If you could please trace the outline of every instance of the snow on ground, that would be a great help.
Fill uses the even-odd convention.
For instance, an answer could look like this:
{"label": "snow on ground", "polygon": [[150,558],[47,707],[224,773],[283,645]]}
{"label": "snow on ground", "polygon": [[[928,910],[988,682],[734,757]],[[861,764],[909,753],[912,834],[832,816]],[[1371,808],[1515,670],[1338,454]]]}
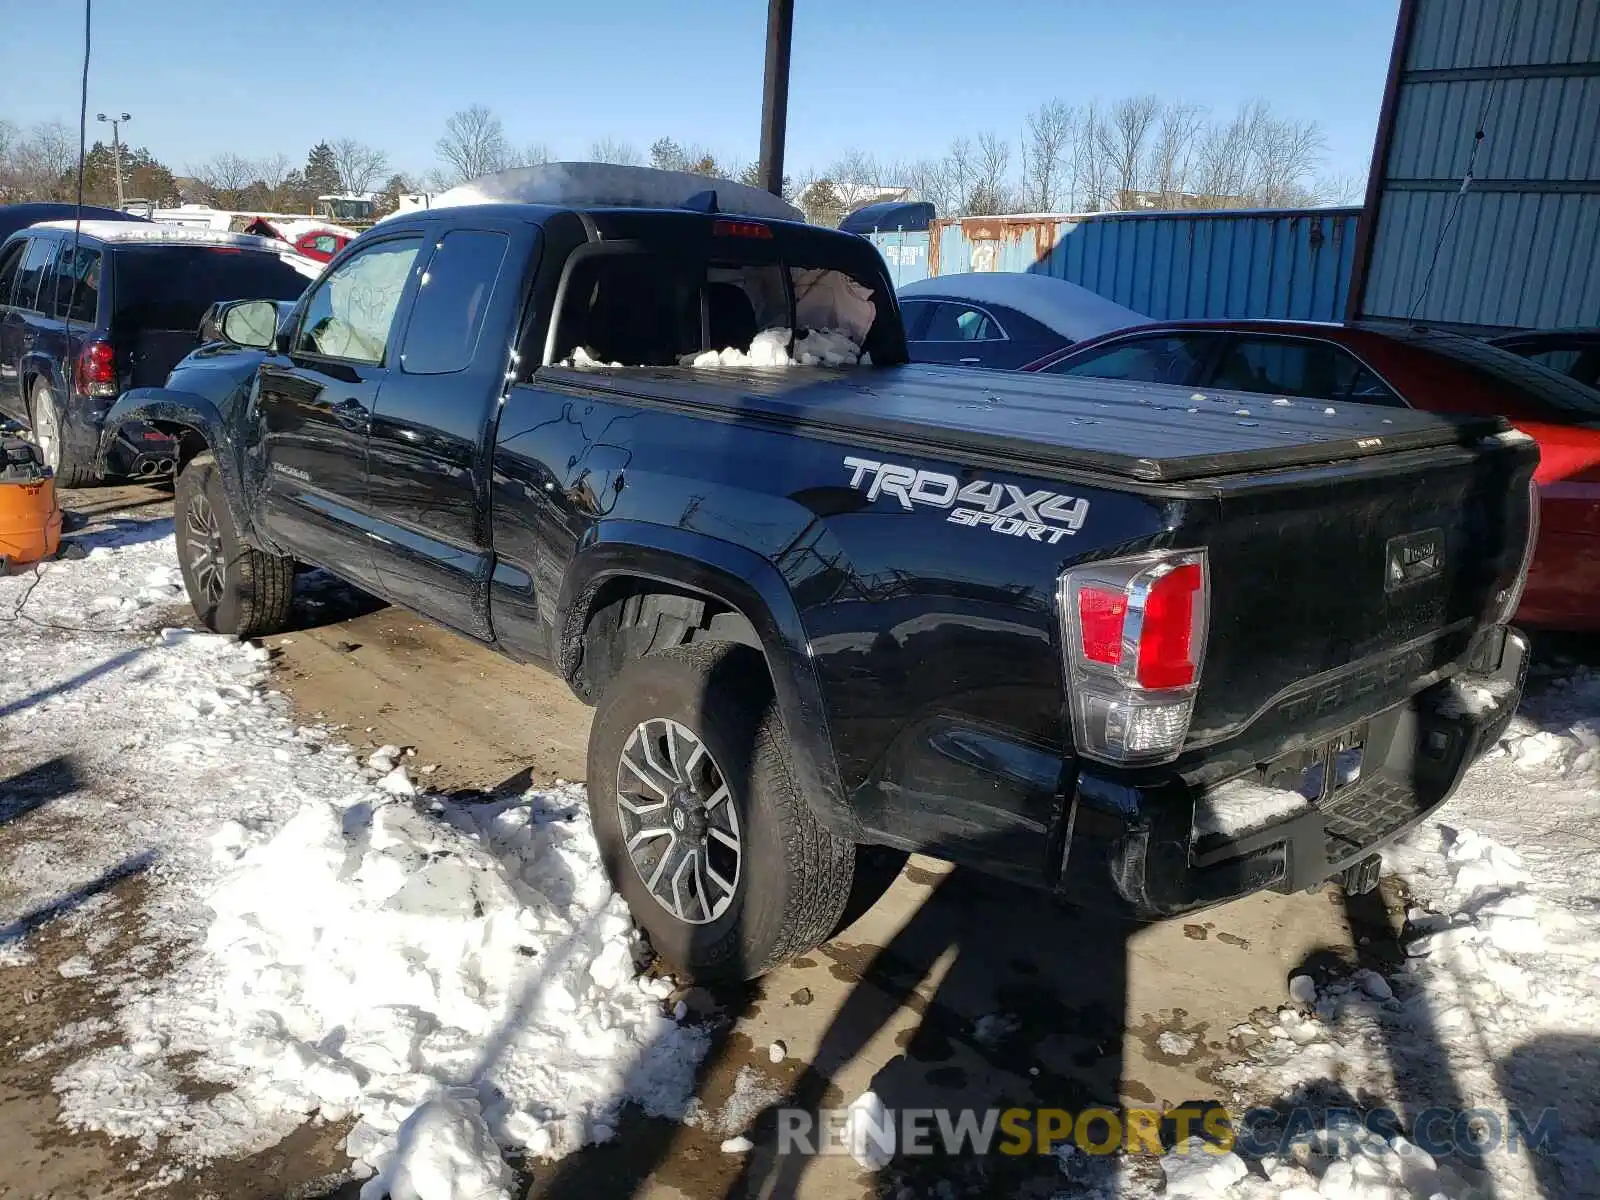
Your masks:
{"label": "snow on ground", "polygon": [[[310,1116],[353,1121],[348,1150],[376,1174],[364,1196],[483,1198],[510,1194],[501,1147],[551,1157],[609,1137],[627,1099],[655,1115],[682,1116],[707,1035],[664,1014],[665,981],[636,979],[627,911],[606,883],[577,786],[477,804],[452,803],[393,785],[404,764],[363,765],[322,730],[296,727],[284,699],[266,688],[266,651],[223,638],[161,628],[180,599],[170,522],[126,524],[83,559],[47,565],[41,576],[0,579],[0,619],[10,614],[31,585],[22,621],[2,625],[0,778],[56,778],[55,792],[29,813],[0,888],[0,967],[26,960],[25,935],[43,914],[94,909],[105,880],[133,872],[150,879],[142,952],[119,961],[68,960],[114,1003],[115,1044],[85,1053],[56,1076],[62,1120],[191,1162],[270,1146]],[[105,1040],[102,1024],[63,1028],[36,1055]],[[150,941],[170,949],[173,966],[153,977]]]}
{"label": "snow on ground", "polygon": [[[1600,673],[1580,667],[1538,674],[1521,712],[1498,748],[1471,770],[1451,804],[1386,854],[1386,871],[1400,876],[1412,901],[1407,917],[1407,961],[1387,977],[1367,968],[1323,987],[1305,1011],[1287,1005],[1263,1028],[1248,1061],[1224,1072],[1243,1098],[1304,1100],[1317,1107],[1391,1108],[1407,1130],[1431,1106],[1490,1111],[1467,1122],[1487,1143],[1480,1154],[1430,1165],[1421,1149],[1399,1138],[1408,1155],[1342,1155],[1349,1168],[1318,1158],[1313,1172],[1280,1163],[1284,1180],[1308,1188],[1305,1197],[1460,1196],[1487,1183],[1499,1197],[1593,1196],[1600,1182],[1600,754]],[[1519,1107],[1531,1131],[1550,1108],[1557,1134],[1544,1155],[1503,1145],[1507,1107]]]}
{"label": "snow on ground", "polygon": [[[365,1196],[483,1199],[509,1194],[503,1149],[552,1157],[612,1136],[624,1101],[699,1124],[714,1120],[687,1103],[707,1035],[664,1012],[665,983],[635,980],[626,914],[603,880],[577,786],[469,805],[417,793],[399,747],[386,747],[364,764],[323,730],[295,726],[285,700],[268,689],[264,650],[166,627],[182,609],[169,522],[123,522],[88,538],[89,557],[0,582],[0,830],[8,863],[0,884],[0,971],[28,960],[28,935],[46,917],[79,927],[83,948],[59,969],[91,981],[110,1008],[63,1027],[24,1055],[78,1054],[55,1079],[65,1124],[126,1139],[180,1163],[261,1149],[310,1117],[350,1121],[349,1152],[374,1172]],[[1407,961],[1384,975],[1367,968],[1338,979],[1299,974],[1278,1013],[1230,1031],[1243,1059],[1222,1071],[1235,1106],[1310,1104],[1320,1126],[1292,1155],[1263,1158],[1181,1146],[1160,1160],[1166,1196],[1366,1200],[1467,1195],[1488,1179],[1499,1197],[1582,1195],[1600,1173],[1600,674],[1569,666],[1540,678],[1499,749],[1470,773],[1455,801],[1386,856],[1410,894]],[[1428,1105],[1503,1111],[1557,1109],[1561,1136],[1550,1157],[1489,1151],[1477,1162],[1431,1158],[1414,1125]],[[1149,1162],[1062,1157],[1065,1177],[1103,1195],[1148,1195]],[[112,926],[127,918],[105,884],[127,874],[144,877],[139,942],[125,953]],[[1395,1109],[1400,1129],[1377,1133],[1334,1123],[1328,1109]],[[715,1124],[736,1135],[743,1112],[771,1103],[752,1073]],[[878,1161],[870,1139],[856,1139],[859,1160]],[[23,622],[6,619],[27,592]]]}

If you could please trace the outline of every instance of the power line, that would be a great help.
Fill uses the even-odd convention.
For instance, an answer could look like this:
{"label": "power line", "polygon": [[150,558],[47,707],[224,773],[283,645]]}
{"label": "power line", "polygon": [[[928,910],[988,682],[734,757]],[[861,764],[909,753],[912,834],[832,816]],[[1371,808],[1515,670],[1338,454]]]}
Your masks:
{"label": "power line", "polygon": [[[1465,196],[1474,180],[1473,172],[1477,157],[1486,136],[1486,124],[1497,86],[1504,73],[1500,72],[1486,82],[1484,98],[1475,127],[1474,139],[1460,187],[1455,194],[1451,206],[1434,245],[1429,264],[1419,291],[1407,317],[1407,323],[1414,322],[1429,292],[1443,245],[1464,203]],[[1516,0],[1511,12],[1498,64],[1503,69],[1509,60],[1512,40],[1520,17],[1521,0]]]}

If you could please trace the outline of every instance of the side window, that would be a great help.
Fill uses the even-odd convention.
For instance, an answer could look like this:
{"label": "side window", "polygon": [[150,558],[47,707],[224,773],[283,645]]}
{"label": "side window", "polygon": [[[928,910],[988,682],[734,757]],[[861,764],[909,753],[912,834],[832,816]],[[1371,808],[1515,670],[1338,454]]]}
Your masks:
{"label": "side window", "polygon": [[1288,338],[1239,338],[1235,339],[1214,372],[1210,385],[1219,388],[1265,394],[1349,401],[1374,404],[1401,405],[1400,399],[1357,359],[1331,342]]}
{"label": "side window", "polygon": [[1529,360],[1561,373],[1569,375],[1575,374],[1574,369],[1577,365],[1581,356],[1581,351],[1576,348],[1558,348],[1539,351],[1526,355]]}
{"label": "side window", "polygon": [[933,317],[922,340],[972,342],[1006,340],[1005,332],[991,316],[980,309],[955,303],[944,302],[936,305]]}
{"label": "side window", "polygon": [[0,254],[0,306],[9,305],[27,243],[25,240],[20,240],[6,247]]}
{"label": "side window", "polygon": [[1165,384],[1184,384],[1190,382],[1194,370],[1210,339],[1179,336],[1152,336],[1124,341],[1073,356],[1045,369],[1049,373],[1078,377],[1112,379]]}
{"label": "side window", "polygon": [[101,252],[79,244],[75,253],[71,242],[63,241],[57,266],[55,315],[74,322],[93,323],[97,317],[101,272]]}
{"label": "side window", "polygon": [[447,374],[463,370],[472,362],[484,320],[509,245],[505,234],[482,231],[460,230],[447,233],[439,242],[422,275],[400,357],[401,369],[408,374]]}
{"label": "side window", "polygon": [[922,340],[919,328],[926,320],[934,306],[926,301],[908,300],[901,302],[900,306],[906,336],[908,340]]}
{"label": "side window", "polygon": [[307,304],[295,341],[294,352],[372,365],[383,363],[390,332],[412,267],[421,246],[420,237],[381,242],[348,260],[318,284]]}
{"label": "side window", "polygon": [[[22,261],[14,303],[18,308],[32,310],[38,309],[41,284],[50,273],[57,244],[53,239],[36,237],[29,240],[27,251]],[[45,305],[50,305],[47,291]]]}

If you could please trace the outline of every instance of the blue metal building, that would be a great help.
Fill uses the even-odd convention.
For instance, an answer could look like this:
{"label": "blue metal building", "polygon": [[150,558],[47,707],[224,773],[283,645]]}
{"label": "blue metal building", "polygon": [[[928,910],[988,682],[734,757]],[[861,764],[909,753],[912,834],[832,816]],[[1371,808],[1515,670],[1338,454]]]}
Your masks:
{"label": "blue metal building", "polygon": [[1600,324],[1600,0],[1402,0],[1377,140],[1351,292],[1350,316],[1451,325],[1471,332]]}
{"label": "blue metal building", "polygon": [[1089,288],[1107,298],[1158,319],[1191,317],[1335,320],[1345,313],[1360,209],[1326,208],[1288,210],[1135,212],[1078,215],[976,217],[935,221],[927,233],[880,230],[871,234],[897,286],[933,275],[973,271],[1042,272]]}

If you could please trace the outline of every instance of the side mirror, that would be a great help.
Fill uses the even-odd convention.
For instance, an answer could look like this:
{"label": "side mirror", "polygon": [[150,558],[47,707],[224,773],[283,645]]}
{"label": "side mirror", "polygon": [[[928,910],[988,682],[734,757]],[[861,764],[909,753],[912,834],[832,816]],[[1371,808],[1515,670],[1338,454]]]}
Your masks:
{"label": "side mirror", "polygon": [[248,300],[223,306],[218,314],[217,325],[224,339],[239,347],[269,350],[274,348],[280,316],[278,305],[272,300]]}

